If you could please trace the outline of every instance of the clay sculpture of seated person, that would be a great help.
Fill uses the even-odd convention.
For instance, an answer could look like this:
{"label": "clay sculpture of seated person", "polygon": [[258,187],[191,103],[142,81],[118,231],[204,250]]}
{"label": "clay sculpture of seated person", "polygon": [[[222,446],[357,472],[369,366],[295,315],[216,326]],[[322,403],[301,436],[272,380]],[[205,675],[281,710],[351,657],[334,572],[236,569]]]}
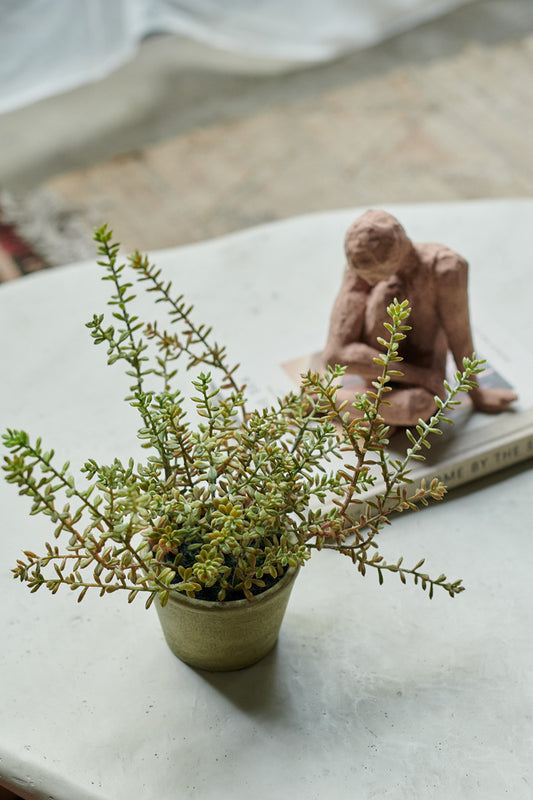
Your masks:
{"label": "clay sculpture of seated person", "polygon": [[[409,324],[412,329],[400,347],[399,353],[404,359],[398,366],[404,375],[395,379],[386,398],[390,404],[380,408],[386,423],[392,426],[408,426],[416,424],[420,418],[428,420],[436,410],[434,395],[443,396],[447,354],[450,349],[458,368],[462,369],[462,357],[471,357],[474,351],[469,315],[467,286],[468,264],[460,255],[440,244],[411,242],[398,220],[384,211],[370,210],[357,219],[348,230],[345,241],[347,263],[341,288],[332,311],[328,339],[322,358],[324,365],[342,365],[347,367],[347,379],[338,392],[338,402],[348,401],[348,412],[354,399],[354,390],[348,388],[350,374],[358,375],[369,388],[381,369],[372,361],[378,354],[377,336],[384,336],[383,323],[388,320],[387,307],[394,299],[407,299],[412,309]],[[507,409],[517,395],[507,389],[483,388],[478,385],[469,393],[475,409],[483,412],[498,413]]]}

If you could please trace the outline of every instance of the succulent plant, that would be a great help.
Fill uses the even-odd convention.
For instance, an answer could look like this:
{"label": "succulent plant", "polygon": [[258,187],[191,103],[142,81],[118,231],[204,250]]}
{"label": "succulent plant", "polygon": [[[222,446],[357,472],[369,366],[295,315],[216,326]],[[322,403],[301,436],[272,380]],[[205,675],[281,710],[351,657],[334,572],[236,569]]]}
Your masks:
{"label": "succulent plant", "polygon": [[[130,602],[139,594],[145,595],[147,608],[157,596],[164,606],[172,591],[210,600],[250,599],[276,581],[289,566],[303,566],[315,551],[334,550],[351,559],[360,575],[374,569],[381,584],[387,572],[396,573],[404,584],[409,576],[431,595],[439,587],[453,597],[464,589],[462,582],[424,573],[422,560],[408,568],[401,559],[390,564],[379,554],[378,539],[382,526],[391,522],[395,513],[442,499],[446,489],[437,479],[414,490],[410,482],[410,462],[418,460],[461,393],[472,387],[472,377],[481,371],[481,361],[466,358],[453,387],[446,383],[446,399],[437,399],[436,415],[407,433],[410,445],[403,460],[392,460],[387,451],[389,430],[379,413],[401,361],[400,346],[408,331],[409,301],[395,301],[389,306],[385,337],[378,340],[381,355],[376,360],[376,377],[371,391],[355,396],[350,416],[336,401],[336,391],[344,371],[341,366],[302,376],[300,390],[281,397],[269,408],[247,409],[246,387],[238,382],[238,369],[214,339],[211,329],[193,321],[193,310],[182,296],[174,297],[171,284],[147,258],[136,252],[123,264],[110,230],[105,226],[95,232],[100,264],[111,289],[112,325],[99,313],[87,325],[95,344],[106,346],[108,364],[123,363],[132,382],[126,400],[139,411],[138,437],[148,454],[144,463],[114,461],[106,466],[88,458],[77,479],[70,473],[68,462],[59,467],[53,452],[23,431],[8,430],[2,439],[10,452],[2,464],[6,479],[31,499],[31,514],[46,514],[54,527],[54,537],[41,556],[26,550],[12,572],[34,592],[44,586],[53,593],[66,584],[82,599],[90,588],[103,594],[126,590]],[[169,327],[141,321],[135,312],[134,280],[140,283],[168,313]],[[378,469],[386,489],[368,502],[363,495],[375,479],[371,467]],[[190,396],[196,411],[187,413],[185,399]],[[190,371],[188,383],[180,373]]]}

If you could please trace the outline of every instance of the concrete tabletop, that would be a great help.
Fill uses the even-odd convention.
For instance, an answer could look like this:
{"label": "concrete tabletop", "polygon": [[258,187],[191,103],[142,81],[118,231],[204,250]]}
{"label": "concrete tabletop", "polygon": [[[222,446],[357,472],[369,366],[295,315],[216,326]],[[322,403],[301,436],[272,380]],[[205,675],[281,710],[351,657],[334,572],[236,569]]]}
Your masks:
{"label": "concrete tabletop", "polygon": [[[31,594],[9,574],[22,549],[38,549],[53,533],[46,518],[28,517],[29,503],[11,486],[0,482],[2,614],[0,618],[0,785],[22,797],[59,800],[153,800],[286,797],[297,800],[392,798],[523,800],[533,797],[533,621],[531,511],[531,472],[526,465],[453,494],[434,508],[398,518],[383,535],[382,552],[391,558],[403,554],[409,563],[426,555],[428,570],[462,578],[468,590],[453,601],[444,593],[431,600],[417,586],[404,587],[391,575],[380,588],[374,575],[361,578],[348,560],[322,552],[300,572],[276,649],[258,665],[239,673],[209,674],[186,667],[166,647],[155,612],[114,593],[102,600],[89,594],[79,606],[69,592]],[[24,428],[76,468],[89,456],[102,461],[141,453],[135,441],[135,413],[122,402],[128,379],[105,365],[105,352],[93,346],[83,323],[105,307],[106,288],[94,263],[88,261],[0,286],[1,427]],[[345,228],[362,208],[292,219],[198,245],[153,254],[180,292],[184,290],[258,387],[283,388],[282,362],[321,347],[343,267],[342,241]],[[443,240],[471,262],[471,303],[475,324],[487,328],[498,301],[517,304],[512,329],[501,341],[502,359],[512,339],[517,354],[528,353],[518,329],[531,301],[518,280],[530,272],[533,201],[495,201],[391,208],[415,240]]]}

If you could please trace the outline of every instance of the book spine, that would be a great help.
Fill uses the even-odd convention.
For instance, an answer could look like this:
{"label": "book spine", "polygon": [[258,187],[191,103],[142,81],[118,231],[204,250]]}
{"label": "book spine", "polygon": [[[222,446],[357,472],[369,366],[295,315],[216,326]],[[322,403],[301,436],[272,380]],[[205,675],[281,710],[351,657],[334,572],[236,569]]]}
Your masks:
{"label": "book spine", "polygon": [[[533,431],[530,427],[527,431],[517,432],[516,438],[510,437],[502,439],[485,450],[469,456],[461,455],[456,459],[418,471],[413,477],[413,482],[405,485],[407,489],[407,498],[412,497],[420,487],[422,480],[429,484],[434,477],[440,480],[448,490],[462,486],[481,478],[495,473],[533,457]],[[384,485],[378,482],[372,489],[361,495],[351,508],[351,515],[353,519],[358,519],[363,512],[367,503],[371,503],[376,496],[383,493],[385,489]],[[392,499],[384,505],[390,508],[394,501]]]}
{"label": "book spine", "polygon": [[[430,476],[439,478],[449,489],[458,487],[526,460],[533,457],[533,431],[530,431],[519,439],[503,441],[478,454],[458,458],[456,462],[444,463],[436,469],[432,470]],[[421,481],[417,480],[418,486]]]}

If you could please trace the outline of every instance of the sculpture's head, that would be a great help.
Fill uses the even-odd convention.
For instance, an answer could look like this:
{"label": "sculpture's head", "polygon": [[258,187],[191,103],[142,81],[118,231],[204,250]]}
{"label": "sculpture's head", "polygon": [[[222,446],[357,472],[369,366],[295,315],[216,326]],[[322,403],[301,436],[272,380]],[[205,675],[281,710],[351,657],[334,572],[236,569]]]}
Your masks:
{"label": "sculpture's head", "polygon": [[373,285],[389,277],[400,269],[412,251],[412,244],[404,229],[395,217],[385,211],[377,210],[369,210],[359,217],[348,229],[345,239],[345,250],[348,261],[357,272],[368,284]]}

